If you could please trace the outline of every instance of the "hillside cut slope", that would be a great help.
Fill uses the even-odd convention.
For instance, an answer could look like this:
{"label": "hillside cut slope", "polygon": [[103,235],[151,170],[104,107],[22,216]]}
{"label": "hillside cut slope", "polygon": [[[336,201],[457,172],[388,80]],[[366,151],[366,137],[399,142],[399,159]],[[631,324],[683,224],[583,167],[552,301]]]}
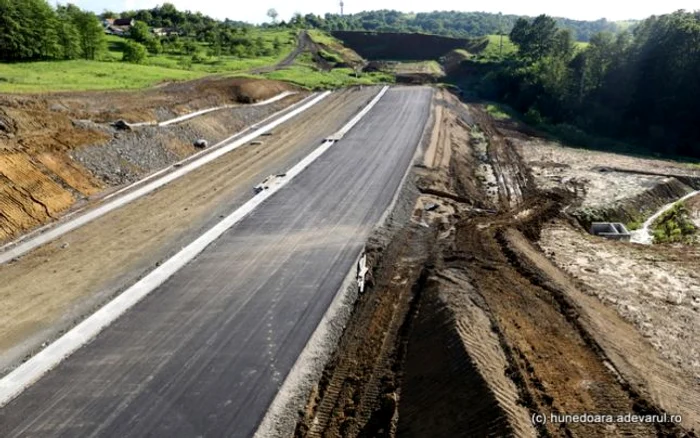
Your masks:
{"label": "hillside cut slope", "polygon": [[[41,95],[0,95],[0,243],[58,218],[62,213],[108,188],[132,181],[143,175],[190,155],[197,150],[192,144],[197,138],[222,139],[258,118],[268,116],[267,111],[278,109],[288,101],[266,107],[255,107],[254,114],[241,114],[233,109],[217,131],[210,126],[219,126],[210,120],[209,127],[198,127],[195,119],[186,126],[165,129],[147,128],[120,130],[112,126],[113,121],[124,120],[129,123],[162,121],[202,109],[238,103],[244,104],[263,100],[296,87],[275,81],[233,78],[209,78],[195,81],[169,84],[144,91],[132,92],[88,92]],[[227,115],[213,112],[208,118]]]}
{"label": "hillside cut slope", "polygon": [[436,60],[454,49],[468,49],[471,40],[415,33],[386,33],[339,31],[335,31],[331,34],[366,59],[373,60],[426,60],[431,59]]}

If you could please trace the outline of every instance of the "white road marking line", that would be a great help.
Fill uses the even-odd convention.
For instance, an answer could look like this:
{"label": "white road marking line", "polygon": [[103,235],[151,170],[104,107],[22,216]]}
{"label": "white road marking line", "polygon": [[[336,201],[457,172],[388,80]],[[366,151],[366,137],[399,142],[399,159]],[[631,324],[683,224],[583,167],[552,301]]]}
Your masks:
{"label": "white road marking line", "polygon": [[[0,380],[0,407],[4,406],[65,359],[95,337],[103,330],[184,266],[191,261],[207,247],[231,227],[248,215],[258,206],[281,189],[336,143],[333,141],[326,141],[289,170],[279,183],[261,192],[150,273],[44,349]],[[371,102],[346,125],[340,132],[345,133],[359,122],[384,95],[389,87],[384,87]]]}
{"label": "white road marking line", "polygon": [[314,99],[293,111],[243,137],[232,143],[206,155],[194,162],[187,164],[155,181],[150,183],[106,204],[100,206],[68,222],[63,223],[28,241],[22,242],[0,254],[0,265],[5,263],[55,239],[143,196],[181,177],[242,146],[266,132],[278,126],[310,108],[328,96],[331,92],[324,92]]}
{"label": "white road marking line", "polygon": [[[356,300],[358,294],[351,291],[351,286],[357,283],[357,267],[361,264],[366,248],[362,248],[331,303],[283,382],[256,431],[253,438],[266,438],[282,436],[288,436],[298,420],[287,415],[290,407],[295,406],[295,402],[305,403],[308,395],[303,386],[305,382],[318,381],[332,352],[327,346],[339,342],[343,329],[334,331],[333,327],[344,327],[350,318],[352,306]],[[412,164],[418,161],[418,157],[422,154],[421,144],[428,131],[427,123],[420,137],[418,146],[413,156],[389,205],[385,210],[373,229],[377,229],[383,227],[398,203],[401,192],[412,170]]]}

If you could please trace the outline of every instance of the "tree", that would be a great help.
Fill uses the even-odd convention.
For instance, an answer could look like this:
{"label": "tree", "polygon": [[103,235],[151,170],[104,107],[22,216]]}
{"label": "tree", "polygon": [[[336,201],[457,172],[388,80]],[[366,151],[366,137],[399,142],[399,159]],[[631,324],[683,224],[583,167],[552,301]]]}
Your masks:
{"label": "tree", "polygon": [[95,14],[90,12],[82,11],[75,7],[71,8],[72,4],[68,6],[67,13],[72,19],[72,21],[79,35],[79,41],[82,55],[85,59],[92,60],[99,58],[106,49],[106,40],[103,29]]}
{"label": "tree", "polygon": [[0,37],[0,57],[5,60],[14,60],[24,58],[26,54],[26,50],[24,46],[24,30],[21,23],[21,19],[15,0],[0,0]]}
{"label": "tree", "polygon": [[125,62],[134,63],[142,63],[146,59],[147,55],[147,50],[145,46],[137,42],[133,41],[128,41],[124,44],[123,51],[123,56],[122,60]]}
{"label": "tree", "polygon": [[276,23],[277,23],[278,13],[276,9],[272,8],[267,11],[267,15],[271,20],[273,24]]}
{"label": "tree", "polygon": [[198,47],[196,43],[190,40],[189,40],[184,43],[183,49],[186,55],[192,55],[196,53],[198,49]]}
{"label": "tree", "polygon": [[148,39],[147,39],[144,44],[147,49],[149,53],[154,54],[154,55],[162,53],[163,49],[161,42],[158,38],[152,37]]}
{"label": "tree", "polygon": [[150,32],[148,25],[142,21],[136,21],[130,30],[130,37],[135,41],[144,44],[149,40],[153,38],[153,36]]}
{"label": "tree", "polygon": [[69,16],[63,11],[58,10],[58,22],[57,31],[59,51],[58,57],[62,59],[78,59],[81,55],[80,34]]}
{"label": "tree", "polygon": [[561,35],[561,39],[557,40],[558,31],[556,21],[551,17],[544,15],[540,15],[531,22],[525,19],[519,19],[515,24],[510,35],[511,39],[519,48],[519,52],[521,56],[533,59],[540,59],[553,53],[557,48],[564,49],[563,42],[571,39],[571,34]]}

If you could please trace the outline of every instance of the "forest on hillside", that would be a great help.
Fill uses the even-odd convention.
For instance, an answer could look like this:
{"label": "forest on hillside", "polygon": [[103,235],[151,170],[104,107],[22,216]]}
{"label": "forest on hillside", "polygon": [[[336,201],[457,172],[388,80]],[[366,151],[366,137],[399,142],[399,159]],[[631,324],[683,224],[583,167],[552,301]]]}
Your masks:
{"label": "forest on hillside", "polygon": [[96,16],[73,5],[59,6],[55,9],[44,0],[0,0],[0,59],[8,61],[19,61],[43,59],[96,59],[106,46],[104,30]]}
{"label": "forest on hillside", "polygon": [[483,96],[508,102],[532,123],[553,126],[570,138],[588,133],[634,142],[652,153],[700,157],[700,38],[700,12],[678,12],[644,20],[630,32],[616,34],[605,32],[594,35],[585,50],[575,49],[570,30],[559,28],[554,19],[544,15],[531,20],[521,19],[516,22],[510,34],[511,39],[520,49],[511,59],[495,65],[482,81],[480,88]]}
{"label": "forest on hillside", "polygon": [[[385,32],[418,32],[457,37],[478,37],[491,34],[509,33],[520,16],[478,12],[439,11],[426,13],[407,13],[391,10],[378,10],[348,15],[326,14],[324,18],[309,16],[303,17],[306,22],[315,27],[330,31],[337,30],[355,30]],[[580,21],[563,18],[555,18],[557,25],[570,30],[574,38],[579,41],[589,41],[592,36],[600,32],[617,32],[623,30],[626,25],[601,19],[596,21]]]}
{"label": "forest on hillside", "polygon": [[[103,19],[126,18],[134,20],[123,41],[125,60],[136,61],[143,59],[148,53],[155,55],[165,52],[197,57],[201,47],[207,47],[212,56],[228,55],[243,58],[278,55],[285,41],[277,38],[269,45],[259,34],[253,35],[251,24],[229,20],[220,21],[199,13],[178,10],[174,5],[168,3],[146,10],[125,11],[120,13],[106,11],[99,15],[81,9],[73,4],[61,5],[54,8],[45,0],[0,0],[0,60],[7,61],[67,60],[76,59],[99,60],[104,58],[108,43]],[[159,37],[151,31],[155,28],[168,28],[167,36]]]}

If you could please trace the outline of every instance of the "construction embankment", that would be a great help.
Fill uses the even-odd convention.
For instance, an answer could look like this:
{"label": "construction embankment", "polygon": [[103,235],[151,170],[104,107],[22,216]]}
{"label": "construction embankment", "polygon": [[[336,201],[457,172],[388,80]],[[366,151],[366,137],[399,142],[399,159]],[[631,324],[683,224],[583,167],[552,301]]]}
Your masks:
{"label": "construction embankment", "polygon": [[[206,139],[211,145],[304,98],[308,93],[298,93],[262,106],[246,105],[268,99],[297,88],[280,82],[245,79],[208,78],[196,81],[172,84],[144,91],[134,92],[61,93],[46,95],[0,95],[0,244],[31,230],[57,219],[72,209],[82,207],[121,185],[135,181],[197,152],[193,144],[197,139]],[[212,107],[225,108],[169,126],[143,126],[130,128],[125,124],[115,126],[113,122],[122,121],[129,123],[164,121]]]}
{"label": "construction embankment", "polygon": [[[480,105],[464,105],[451,95],[442,91],[435,104],[432,135],[401,196],[402,201],[388,226],[377,231],[367,247],[369,267],[368,288],[358,299],[340,344],[310,396],[297,424],[296,437],[553,436],[561,437],[634,436],[693,436],[700,423],[696,407],[700,405],[700,390],[692,374],[676,367],[622,312],[595,297],[596,290],[569,274],[540,248],[540,236],[562,221],[575,233],[586,233],[568,211],[581,204],[583,192],[573,187],[544,189],[519,150],[519,142],[534,140],[514,124],[494,121]],[[668,421],[636,422],[533,422],[533,414],[551,415],[579,413],[606,415],[655,415]]]}

